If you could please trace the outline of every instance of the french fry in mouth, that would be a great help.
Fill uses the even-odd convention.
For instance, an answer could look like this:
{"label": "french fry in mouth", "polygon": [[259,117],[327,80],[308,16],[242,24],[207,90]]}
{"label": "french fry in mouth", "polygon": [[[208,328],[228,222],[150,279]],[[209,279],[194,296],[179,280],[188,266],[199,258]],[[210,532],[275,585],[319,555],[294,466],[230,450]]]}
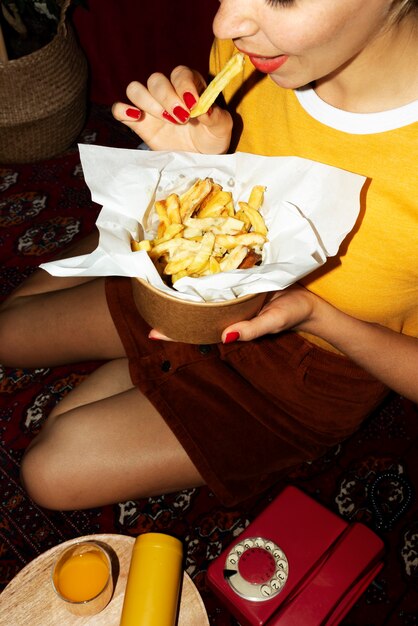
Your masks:
{"label": "french fry in mouth", "polygon": [[159,220],[157,228],[157,236],[154,240],[131,241],[131,249],[146,251],[167,284],[171,285],[184,276],[198,277],[241,268],[247,269],[261,262],[263,246],[267,240],[267,227],[259,210],[264,200],[265,187],[259,186],[253,187],[248,202],[238,202],[239,208],[236,212],[231,192],[225,192],[220,185],[209,178],[196,180],[184,194],[180,195],[172,193],[165,199],[156,201],[154,208]]}
{"label": "french fry in mouth", "polygon": [[241,53],[235,53],[229,60],[222,69],[209,84],[200,96],[197,105],[192,110],[190,114],[191,119],[197,117],[207,112],[221,92],[226,86],[241,70],[244,64],[244,55]]}

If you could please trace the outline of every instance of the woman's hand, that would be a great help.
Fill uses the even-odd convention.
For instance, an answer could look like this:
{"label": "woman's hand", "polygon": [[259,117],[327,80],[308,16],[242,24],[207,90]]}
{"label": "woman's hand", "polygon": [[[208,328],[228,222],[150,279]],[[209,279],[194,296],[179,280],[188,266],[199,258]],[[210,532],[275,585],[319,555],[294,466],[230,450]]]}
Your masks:
{"label": "woman's hand", "polygon": [[232,128],[232,118],[228,112],[215,105],[207,113],[190,120],[190,111],[197,102],[200,94],[205,89],[205,81],[199,73],[184,66],[178,66],[173,71],[169,79],[161,73],[155,73],[150,76],[146,86],[136,81],[128,84],[127,95],[131,103],[115,103],[112,108],[113,116],[130,128],[153,150],[174,150],[214,154],[226,153],[230,143]]}
{"label": "woman's hand", "polygon": [[[267,334],[277,333],[290,329],[303,331],[322,338],[394,391],[418,403],[418,339],[392,330],[380,325],[358,319],[345,313],[299,285],[295,285],[271,295],[257,316],[250,320],[233,324],[226,328],[222,334],[222,342],[227,343],[234,341],[249,341]],[[168,339],[163,335],[153,329],[148,336],[153,339]]]}
{"label": "woman's hand", "polygon": [[226,328],[222,334],[222,339],[225,344],[235,340],[249,341],[267,334],[272,334],[291,329],[308,331],[310,324],[316,316],[316,306],[325,303],[316,296],[304,288],[298,285],[294,285],[284,290],[268,295],[265,303],[257,316],[247,321],[238,322]]}
{"label": "woman's hand", "polygon": [[[238,322],[226,328],[222,334],[222,339],[225,344],[233,340],[249,341],[266,334],[277,333],[291,328],[302,330],[313,317],[316,303],[324,303],[319,298],[304,288],[297,285],[293,285],[285,290],[268,295],[265,303],[257,316],[247,321]],[[149,334],[149,339],[172,340],[153,328]]]}
{"label": "woman's hand", "polygon": [[295,285],[272,296],[255,318],[229,326],[222,334],[222,340],[226,343],[237,340],[248,341],[269,333],[276,333],[290,329],[304,331],[321,338],[333,346],[390,388],[413,401],[418,403],[418,339],[387,328],[383,326],[355,318],[336,308],[302,287]]}

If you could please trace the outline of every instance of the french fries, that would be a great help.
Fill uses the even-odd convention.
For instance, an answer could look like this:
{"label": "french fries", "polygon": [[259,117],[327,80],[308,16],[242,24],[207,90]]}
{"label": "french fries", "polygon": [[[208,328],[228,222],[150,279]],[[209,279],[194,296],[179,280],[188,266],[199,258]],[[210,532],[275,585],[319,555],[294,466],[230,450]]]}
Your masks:
{"label": "french fries", "polygon": [[242,68],[244,63],[244,55],[241,53],[235,53],[229,60],[222,69],[209,84],[200,96],[197,104],[191,111],[190,117],[194,118],[207,112],[210,107],[214,102],[221,92],[232,79],[233,77],[237,75]]}
{"label": "french fries", "polygon": [[263,246],[267,240],[267,228],[260,209],[264,201],[265,186],[254,186],[247,202],[240,202],[236,211],[231,192],[226,191],[210,178],[198,179],[183,195],[171,194],[166,198],[155,202],[154,209],[159,219],[156,238],[152,240],[131,241],[132,251],[143,250],[147,252],[165,281],[171,286],[183,276],[198,277],[241,268],[247,269],[261,262]]}

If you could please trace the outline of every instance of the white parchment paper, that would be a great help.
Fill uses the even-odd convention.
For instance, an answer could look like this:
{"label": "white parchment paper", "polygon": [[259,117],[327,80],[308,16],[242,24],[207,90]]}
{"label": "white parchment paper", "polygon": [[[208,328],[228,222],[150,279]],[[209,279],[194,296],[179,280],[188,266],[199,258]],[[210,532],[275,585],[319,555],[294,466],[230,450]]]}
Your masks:
{"label": "white parchment paper", "polygon": [[[164,291],[181,298],[197,301],[222,301],[248,294],[284,289],[323,264],[327,257],[336,254],[343,239],[354,226],[360,207],[360,191],[365,181],[364,177],[316,162],[296,157],[265,157],[242,153],[227,155],[204,155],[192,153],[158,152],[79,145],[80,156],[86,182],[90,189],[94,201],[103,207],[96,222],[100,234],[98,247],[90,254],[43,264],[42,268],[56,276],[113,276],[141,277]],[[173,192],[183,193],[196,179],[210,177],[232,193],[235,202],[248,200],[253,185],[266,185],[264,205],[261,210],[268,228],[268,241],[265,245],[262,265],[246,270],[238,270],[197,278],[184,277],[176,282],[176,289],[169,288],[161,279],[147,253],[143,251],[131,252],[130,239],[140,234],[150,239],[155,237],[158,219],[152,210],[153,202]]]}

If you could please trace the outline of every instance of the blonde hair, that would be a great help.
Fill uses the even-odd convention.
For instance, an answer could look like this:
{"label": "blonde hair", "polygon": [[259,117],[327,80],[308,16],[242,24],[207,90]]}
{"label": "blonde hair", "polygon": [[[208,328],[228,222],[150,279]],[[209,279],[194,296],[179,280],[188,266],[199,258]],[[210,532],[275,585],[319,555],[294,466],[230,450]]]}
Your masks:
{"label": "blonde hair", "polygon": [[416,12],[416,17],[418,17],[418,0],[394,0],[392,7],[393,12],[392,14],[393,20],[398,22],[404,18],[407,15],[413,12]]}

